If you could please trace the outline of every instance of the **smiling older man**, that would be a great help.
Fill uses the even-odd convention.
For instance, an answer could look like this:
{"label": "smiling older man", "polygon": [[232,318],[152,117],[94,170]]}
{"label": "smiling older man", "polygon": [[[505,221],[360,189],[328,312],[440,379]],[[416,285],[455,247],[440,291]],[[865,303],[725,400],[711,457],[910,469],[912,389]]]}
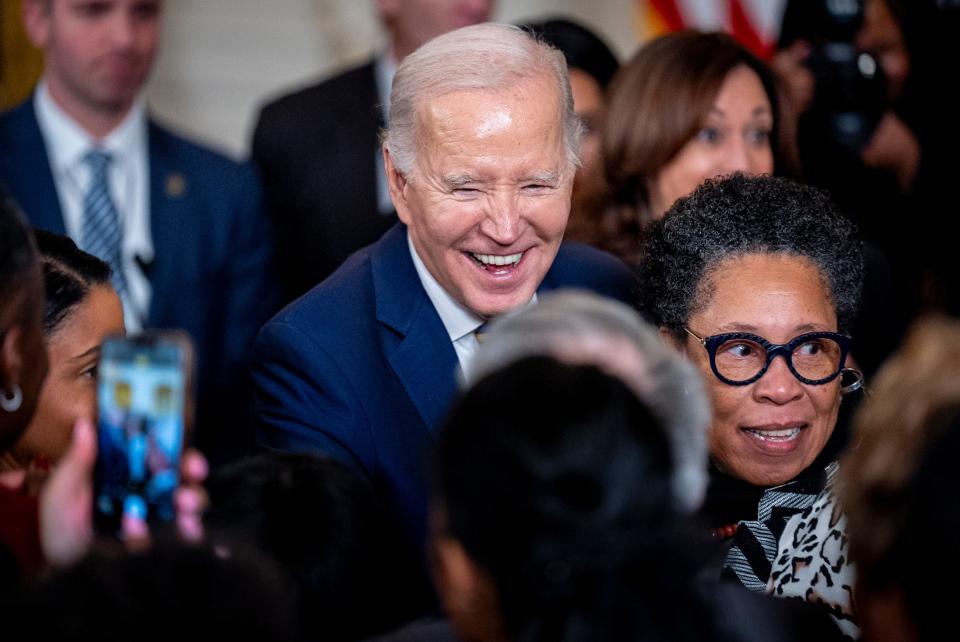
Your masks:
{"label": "smiling older man", "polygon": [[625,301],[629,297],[633,277],[617,259],[586,247],[561,242],[568,215],[580,137],[563,55],[514,27],[489,24],[462,28],[433,40],[406,58],[395,77],[390,108],[390,126],[383,153],[391,197],[401,221],[376,243],[352,256],[337,272],[267,324],[257,340],[254,372],[260,443],[269,449],[322,451],[344,461],[375,483],[415,551],[423,551],[429,454],[435,431],[455,393],[457,366],[467,370],[478,343],[475,331],[492,317],[535,302],[536,292],[565,286],[587,288]]}

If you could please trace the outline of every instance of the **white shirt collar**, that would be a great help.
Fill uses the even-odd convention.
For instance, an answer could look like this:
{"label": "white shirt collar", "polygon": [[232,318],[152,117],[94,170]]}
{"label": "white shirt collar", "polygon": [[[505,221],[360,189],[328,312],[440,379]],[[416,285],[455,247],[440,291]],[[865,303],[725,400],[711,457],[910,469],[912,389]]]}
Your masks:
{"label": "white shirt collar", "polygon": [[455,342],[472,333],[483,324],[484,320],[462,305],[447,292],[432,275],[419,257],[408,231],[407,238],[410,254],[422,285],[436,310],[448,333],[451,342]]}
{"label": "white shirt collar", "polygon": [[42,130],[51,134],[44,137],[50,162],[57,170],[68,171],[77,166],[94,146],[109,152],[123,162],[129,160],[137,150],[137,146],[145,143],[147,132],[146,110],[142,98],[138,98],[122,122],[100,141],[94,138],[75,121],[55,102],[50,94],[46,81],[42,79],[39,84],[35,96],[34,106]]}
{"label": "white shirt collar", "polygon": [[79,164],[95,142],[92,137],[60,108],[51,97],[46,81],[41,79],[35,94],[34,103],[36,114],[42,130],[50,132],[44,139],[50,164],[57,170],[67,171]]}

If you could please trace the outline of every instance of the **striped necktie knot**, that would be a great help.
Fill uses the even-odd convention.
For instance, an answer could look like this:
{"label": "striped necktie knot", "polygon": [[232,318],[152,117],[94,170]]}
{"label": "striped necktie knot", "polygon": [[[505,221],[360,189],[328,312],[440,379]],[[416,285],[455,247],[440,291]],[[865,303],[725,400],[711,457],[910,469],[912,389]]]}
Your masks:
{"label": "striped necktie knot", "polygon": [[83,216],[80,243],[81,248],[109,264],[113,271],[112,283],[122,301],[126,302],[128,296],[126,279],[123,272],[122,257],[122,231],[118,213],[110,191],[107,171],[112,159],[110,154],[98,149],[93,149],[83,158],[91,172],[89,185],[83,201]]}
{"label": "striped necktie knot", "polygon": [[112,158],[110,154],[98,149],[93,149],[85,156],[84,160],[91,170],[94,180],[98,177],[105,177],[107,168],[111,162]]}

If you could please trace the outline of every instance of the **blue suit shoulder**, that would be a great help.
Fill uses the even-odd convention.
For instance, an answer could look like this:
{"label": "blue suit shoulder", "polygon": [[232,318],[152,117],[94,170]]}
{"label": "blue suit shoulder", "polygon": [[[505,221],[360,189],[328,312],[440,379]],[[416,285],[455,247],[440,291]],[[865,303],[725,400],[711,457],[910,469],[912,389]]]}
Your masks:
{"label": "blue suit shoulder", "polygon": [[[45,163],[46,153],[43,147],[40,131],[33,111],[32,100],[29,99],[8,110],[0,113],[0,184],[22,174],[28,174]],[[43,164],[39,159],[44,159]]]}
{"label": "blue suit shoulder", "polygon": [[579,242],[567,241],[562,243],[555,260],[545,279],[545,284],[552,288],[579,288],[588,289],[605,296],[633,305],[636,282],[636,275],[618,257]]}
{"label": "blue suit shoulder", "polygon": [[254,402],[259,419],[258,440],[264,447],[285,450],[318,450],[341,460],[366,475],[372,474],[376,464],[374,442],[365,405],[361,398],[365,391],[382,390],[376,375],[385,372],[386,365],[378,359],[376,321],[371,311],[375,308],[370,256],[372,248],[368,247],[355,254],[333,275],[284,308],[262,327],[254,344],[252,373],[255,389]]}
{"label": "blue suit shoulder", "polygon": [[186,138],[152,119],[150,125],[150,147],[151,155],[162,154],[174,159],[185,169],[204,174],[208,180],[224,179],[228,181],[239,177],[248,178],[252,176],[250,163],[233,160],[227,154]]}
{"label": "blue suit shoulder", "polygon": [[[158,211],[168,212],[171,207],[177,207],[178,197],[171,192],[170,178],[181,177],[185,182],[188,199],[207,213],[204,217],[211,229],[223,230],[222,240],[248,239],[240,245],[249,247],[263,245],[272,251],[273,244],[272,233],[262,208],[262,191],[260,178],[250,161],[238,162],[220,152],[188,139],[151,120],[149,128],[150,170],[153,189],[152,205]],[[161,194],[173,198],[161,200]],[[230,251],[241,251],[238,247]]]}
{"label": "blue suit shoulder", "polygon": [[350,337],[368,336],[362,329],[374,326],[375,319],[371,312],[375,307],[375,299],[371,269],[371,257],[376,245],[371,245],[353,254],[336,272],[302,296],[286,306],[270,321],[293,326],[319,344],[324,343],[343,345],[350,342]]}
{"label": "blue suit shoulder", "polygon": [[0,111],[0,141],[14,134],[18,128],[18,121],[22,120],[26,107],[26,103],[22,103],[8,110]]}
{"label": "blue suit shoulder", "polygon": [[28,99],[6,110],[0,111],[0,133],[7,134],[19,128],[23,122],[33,119],[32,98]]}

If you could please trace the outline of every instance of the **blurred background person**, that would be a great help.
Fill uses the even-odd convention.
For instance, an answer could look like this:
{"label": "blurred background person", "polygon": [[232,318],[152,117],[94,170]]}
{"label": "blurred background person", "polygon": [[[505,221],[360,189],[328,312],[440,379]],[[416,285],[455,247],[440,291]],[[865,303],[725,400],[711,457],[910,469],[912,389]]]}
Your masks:
{"label": "blurred background person", "polygon": [[111,264],[113,284],[123,303],[126,327],[131,333],[147,328],[179,328],[185,330],[195,342],[198,368],[198,446],[220,461],[245,451],[250,444],[248,358],[254,334],[274,310],[277,298],[273,274],[273,248],[269,224],[261,209],[259,182],[249,164],[239,164],[171,132],[151,118],[142,95],[160,45],[162,0],[23,0],[23,26],[32,43],[44,53],[44,74],[29,99],[0,116],[0,177],[34,226],[72,237],[82,249]]}
{"label": "blurred background person", "polygon": [[273,100],[262,108],[253,135],[251,157],[261,172],[267,206],[277,234],[284,300],[293,300],[329,276],[351,253],[378,240],[398,220],[389,196],[380,147],[380,130],[386,127],[393,76],[398,66],[408,54],[439,34],[490,19],[494,0],[376,0],[376,6],[389,37],[387,48],[362,65]]}
{"label": "blurred background person", "polygon": [[[12,447],[25,431],[35,410],[48,366],[47,355],[43,334],[43,280],[33,237],[22,216],[4,191],[0,188],[0,450]],[[23,492],[23,478],[6,477],[0,480],[0,592],[23,574],[36,570],[42,562],[37,501]]]}
{"label": "blurred background person", "polygon": [[117,642],[132,640],[163,642],[174,640],[250,639],[271,642],[294,642],[299,640],[294,615],[296,602],[281,577],[268,562],[249,557],[223,557],[206,547],[166,544],[133,554],[111,554],[96,552],[73,566],[50,573],[7,604],[12,607],[4,619],[5,629],[13,639],[62,640]]}
{"label": "blurred background person", "polygon": [[[842,7],[821,1],[803,2],[792,0],[786,7],[780,38],[780,50],[772,62],[785,78],[789,99],[800,115],[799,145],[805,173],[809,180],[837,191],[838,204],[849,209],[873,240],[883,240],[881,231],[892,223],[883,218],[890,213],[885,207],[872,212],[881,202],[868,195],[853,192],[854,180],[865,180],[864,169],[887,170],[893,180],[885,183],[884,197],[911,192],[919,168],[921,149],[917,136],[906,121],[918,118],[921,114],[907,112],[918,107],[909,105],[907,87],[913,65],[904,27],[909,18],[906,3],[899,0],[864,0]],[[836,169],[845,170],[849,175],[833,176]]]}
{"label": "blurred background person", "polygon": [[335,460],[310,454],[268,453],[242,460],[215,471],[207,485],[210,496],[210,508],[203,517],[208,539],[220,553],[233,556],[258,555],[275,563],[293,590],[301,635],[304,640],[355,640],[400,626],[408,615],[404,591],[410,588],[391,582],[391,577],[409,577],[396,567],[401,556],[396,554],[397,542],[388,540],[381,522],[381,509],[371,484]]}
{"label": "blurred background person", "polygon": [[692,192],[705,179],[738,171],[750,174],[794,174],[795,166],[792,132],[785,128],[774,76],[765,64],[726,34],[687,31],[664,35],[647,43],[620,69],[610,88],[608,106],[601,134],[601,147],[605,192],[600,208],[590,215],[596,244],[633,264],[639,260],[639,243],[645,227],[660,217],[675,200]]}
{"label": "blurred background person", "polygon": [[589,222],[583,218],[594,206],[590,204],[597,196],[598,173],[600,169],[599,157],[600,129],[606,104],[606,91],[619,66],[619,61],[614,53],[601,37],[580,24],[564,18],[553,18],[546,20],[521,24],[521,28],[530,31],[546,43],[560,50],[564,55],[567,62],[574,103],[574,111],[583,123],[584,129],[580,152],[581,165],[576,174],[573,187],[571,210],[566,233],[568,239],[590,242],[590,229],[581,229]]}
{"label": "blurred background person", "polygon": [[946,98],[944,81],[952,76],[957,22],[933,0],[861,0],[855,3],[805,2],[793,0],[787,5],[774,66],[785,79],[789,98],[798,113],[798,144],[805,180],[828,189],[838,206],[857,223],[861,236],[881,249],[889,263],[889,272],[866,280],[865,300],[884,298],[892,303],[883,311],[888,319],[880,328],[862,325],[857,333],[870,333],[881,352],[875,358],[857,357],[870,372],[898,345],[912,316],[922,308],[945,307],[946,291],[954,281],[952,245],[937,232],[957,167],[955,150],[958,143],[952,124],[957,103]]}
{"label": "blurred background person", "polygon": [[847,368],[848,332],[858,306],[863,262],[852,224],[839,213],[823,192],[781,178],[736,176],[709,181],[690,196],[679,200],[651,229],[643,249],[639,293],[641,307],[662,333],[702,372],[714,409],[709,435],[711,481],[703,511],[724,559],[721,575],[759,593],[766,592],[770,572],[787,519],[812,505],[834,481],[847,436],[837,422],[843,395],[859,387],[862,375]]}
{"label": "blurred background person", "polygon": [[856,599],[865,642],[891,639],[920,641],[941,639],[955,621],[955,592],[945,585],[960,569],[956,534],[960,528],[960,506],[956,491],[960,484],[957,461],[960,456],[960,322],[943,318],[929,318],[915,324],[900,350],[884,365],[855,424],[854,447],[843,463],[839,495],[848,520],[849,553],[857,568]]}
{"label": "blurred background person", "polygon": [[101,344],[106,337],[124,333],[122,305],[111,282],[111,270],[108,264],[81,250],[67,237],[37,230],[35,234],[43,273],[46,294],[43,318],[43,329],[48,351],[49,370],[40,393],[37,409],[26,430],[13,447],[2,454],[0,469],[34,469],[40,478],[58,461],[70,444],[73,427],[77,419],[97,417],[96,376]]}

